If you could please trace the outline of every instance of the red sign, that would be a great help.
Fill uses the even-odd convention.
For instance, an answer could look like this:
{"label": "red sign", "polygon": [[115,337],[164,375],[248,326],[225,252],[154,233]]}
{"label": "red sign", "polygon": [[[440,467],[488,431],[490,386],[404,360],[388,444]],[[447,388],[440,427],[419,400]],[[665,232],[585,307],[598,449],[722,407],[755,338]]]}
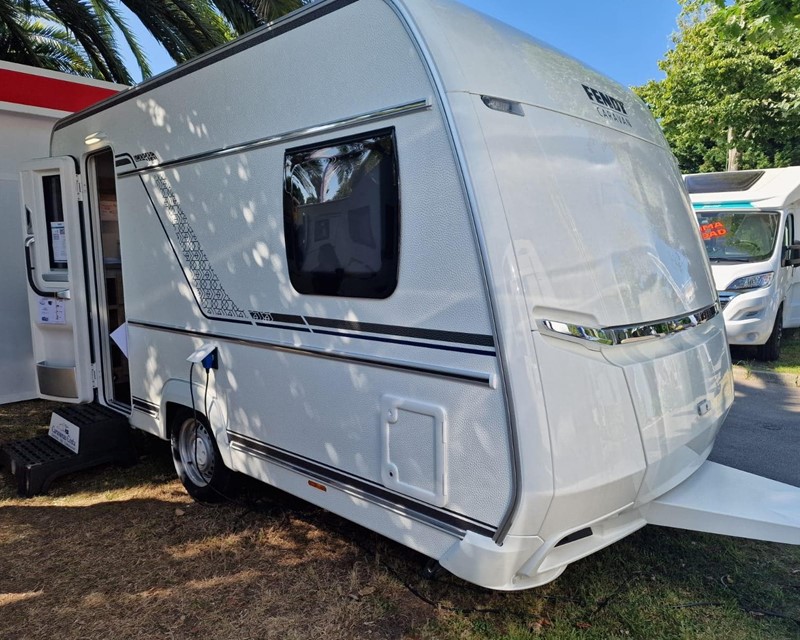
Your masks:
{"label": "red sign", "polygon": [[0,69],[0,101],[70,112],[75,112],[117,93],[116,89],[65,79],[60,79],[6,69]]}
{"label": "red sign", "polygon": [[722,222],[717,221],[712,223],[701,225],[700,228],[703,240],[707,240],[716,237],[726,236],[727,231]]}

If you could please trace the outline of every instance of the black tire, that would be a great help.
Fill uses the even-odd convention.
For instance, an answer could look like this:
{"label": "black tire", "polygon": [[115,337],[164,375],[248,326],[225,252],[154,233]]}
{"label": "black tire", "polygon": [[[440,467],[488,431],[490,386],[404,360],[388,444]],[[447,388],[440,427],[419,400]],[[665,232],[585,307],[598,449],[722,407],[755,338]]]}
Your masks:
{"label": "black tire", "polygon": [[778,310],[772,332],[764,345],[757,347],[756,354],[757,359],[763,361],[777,361],[780,356],[783,329],[782,320],[783,311],[781,306]]}
{"label": "black tire", "polygon": [[205,417],[199,414],[195,416],[190,413],[182,413],[175,419],[171,432],[171,444],[174,465],[179,478],[191,497],[199,502],[214,503],[225,501],[234,495],[235,474],[225,464],[221,456],[212,431]]}

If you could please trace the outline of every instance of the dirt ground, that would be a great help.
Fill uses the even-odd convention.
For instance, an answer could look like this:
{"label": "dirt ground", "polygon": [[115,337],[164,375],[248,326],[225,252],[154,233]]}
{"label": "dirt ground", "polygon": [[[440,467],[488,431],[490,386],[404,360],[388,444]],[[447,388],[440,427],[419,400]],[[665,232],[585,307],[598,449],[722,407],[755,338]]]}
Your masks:
{"label": "dirt ground", "polygon": [[[289,497],[250,487],[236,503],[210,507],[191,502],[175,476],[168,448],[163,442],[142,442],[142,461],[131,469],[102,468],[56,481],[48,496],[25,499],[17,498],[6,470],[0,476],[0,637],[4,639],[153,638],[400,638],[436,615],[436,609],[413,594],[404,584],[404,574],[416,582],[425,559],[370,532]],[[44,432],[52,406],[40,401],[0,407],[0,442]],[[387,548],[395,568],[385,563]]]}

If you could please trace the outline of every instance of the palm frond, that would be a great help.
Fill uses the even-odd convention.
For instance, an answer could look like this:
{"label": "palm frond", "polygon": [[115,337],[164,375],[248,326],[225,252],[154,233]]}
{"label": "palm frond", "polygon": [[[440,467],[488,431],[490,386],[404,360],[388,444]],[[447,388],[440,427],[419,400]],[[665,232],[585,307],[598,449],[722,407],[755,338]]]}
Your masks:
{"label": "palm frond", "polygon": [[191,5],[186,5],[189,11],[184,11],[171,0],[156,2],[149,0],[121,0],[126,7],[135,15],[153,36],[167,51],[176,62],[184,62],[226,41],[226,31],[215,32],[206,24],[201,28],[197,25],[204,20],[202,13],[191,9]]}
{"label": "palm frond", "polygon": [[59,22],[68,30],[84,49],[91,63],[103,77],[109,80],[129,84],[133,82],[131,77],[127,70],[121,57],[117,52],[113,35],[93,11],[91,4],[83,0],[41,0],[58,18]]}
{"label": "palm frond", "polygon": [[255,12],[266,22],[271,22],[309,3],[310,0],[248,0],[252,5]]}
{"label": "palm frond", "polygon": [[176,62],[181,63],[303,6],[312,0],[0,0],[0,57],[12,56],[29,64],[47,68],[57,65],[82,75],[89,73],[99,78],[126,83],[132,80],[117,49],[117,28],[128,45],[144,78],[151,74],[150,66],[137,38],[124,17],[123,6],[146,28]]}
{"label": "palm frond", "polygon": [[230,23],[236,31],[240,35],[274,20],[301,7],[310,0],[212,0],[215,7]]}
{"label": "palm frond", "polygon": [[53,23],[23,18],[16,23],[25,34],[28,46],[20,49],[16,40],[8,37],[9,33],[4,24],[0,26],[0,59],[21,64],[31,64],[32,58],[39,63],[34,66],[46,69],[92,77],[92,67],[86,61],[79,43],[64,29]]}
{"label": "palm frond", "polygon": [[125,40],[135,59],[143,79],[150,77],[152,73],[146,54],[142,49],[137,38],[116,6],[112,6],[107,0],[91,0],[92,5],[97,16],[111,26],[111,22],[117,27]]}
{"label": "palm frond", "polygon": [[92,77],[92,71],[91,66],[87,64],[79,43],[65,30],[56,25],[48,24],[38,21],[31,23],[31,37],[35,47],[42,53],[48,62],[48,68],[57,71],[71,73],[88,77]]}
{"label": "palm frond", "polygon": [[246,0],[213,0],[213,4],[220,13],[227,20],[238,35],[246,33],[266,23],[253,6],[253,3]]}
{"label": "palm frond", "polygon": [[28,57],[35,66],[42,66],[47,62],[41,58],[30,38],[30,31],[27,27],[28,18],[20,10],[16,3],[11,0],[0,0],[0,35],[4,42],[5,52],[0,52],[0,56],[10,61],[17,61],[18,57]]}

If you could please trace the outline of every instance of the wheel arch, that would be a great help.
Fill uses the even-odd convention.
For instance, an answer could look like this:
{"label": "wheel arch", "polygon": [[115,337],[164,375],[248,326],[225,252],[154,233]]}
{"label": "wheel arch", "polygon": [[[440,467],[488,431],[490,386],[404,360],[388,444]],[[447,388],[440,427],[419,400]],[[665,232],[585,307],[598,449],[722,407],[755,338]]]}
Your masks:
{"label": "wheel arch", "polygon": [[216,393],[209,395],[207,413],[204,401],[205,387],[205,382],[193,381],[191,388],[188,381],[180,379],[170,379],[164,385],[161,396],[161,414],[164,418],[162,438],[169,440],[179,417],[185,413],[191,416],[193,412],[203,417],[212,432],[221,456],[226,466],[232,470],[232,462],[227,434],[228,416],[227,406],[223,397]]}

